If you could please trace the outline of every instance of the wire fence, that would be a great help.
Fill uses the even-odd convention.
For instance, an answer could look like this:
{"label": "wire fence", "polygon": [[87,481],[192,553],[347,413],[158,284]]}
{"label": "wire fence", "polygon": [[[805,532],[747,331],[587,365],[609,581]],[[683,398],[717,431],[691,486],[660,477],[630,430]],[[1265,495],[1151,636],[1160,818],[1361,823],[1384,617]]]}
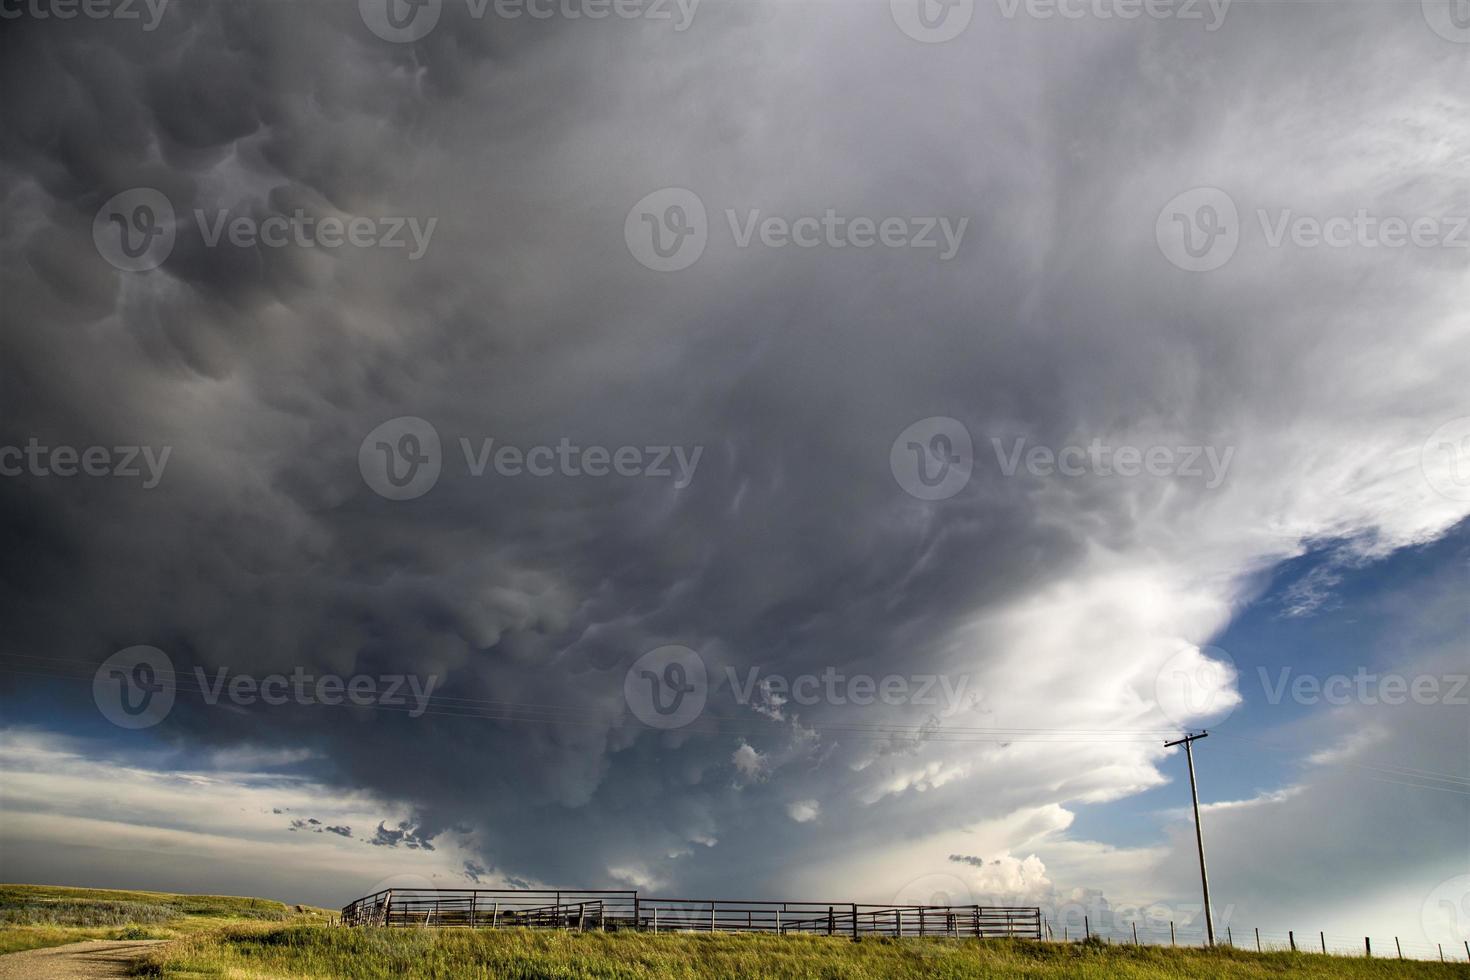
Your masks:
{"label": "wire fence", "polygon": [[[1216,929],[1216,945],[1260,952],[1293,952],[1344,957],[1398,959],[1470,964],[1470,940],[1441,943],[1389,935],[1351,936],[1321,931],[1276,930],[1230,925]],[[1180,929],[1173,923],[1162,924],[1153,922],[1101,929],[1094,928],[1087,916],[1079,924],[1058,925],[1048,920],[1043,920],[1043,939],[1055,942],[1074,942],[1092,939],[1115,945],[1206,947],[1209,941],[1201,928]]]}

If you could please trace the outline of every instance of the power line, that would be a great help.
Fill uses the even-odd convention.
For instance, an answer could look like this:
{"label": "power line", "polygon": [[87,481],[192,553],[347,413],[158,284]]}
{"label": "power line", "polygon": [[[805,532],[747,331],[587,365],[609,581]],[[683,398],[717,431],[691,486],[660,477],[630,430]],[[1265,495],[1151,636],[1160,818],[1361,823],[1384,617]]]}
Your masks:
{"label": "power line", "polygon": [[[1113,728],[999,727],[910,725],[846,722],[801,722],[794,718],[771,719],[791,722],[802,729],[822,734],[874,741],[895,740],[965,744],[1028,742],[1037,743],[1156,743],[1160,736],[1179,735],[1179,728]],[[429,707],[415,716],[470,719],[509,724],[538,724],[614,730],[643,730],[645,725],[587,719],[588,707],[449,696],[435,693],[427,699]],[[1376,781],[1470,796],[1470,776],[1388,764],[1334,760],[1314,765],[1348,767],[1369,773]],[[95,661],[0,653],[0,673],[60,679],[87,680],[95,673]],[[770,733],[769,722],[738,719],[711,719],[711,723],[689,725],[677,730],[688,734],[750,736]],[[202,695],[208,690],[192,682],[193,673],[163,669],[157,672],[174,680],[176,691]],[[408,706],[344,703],[313,702],[330,707],[354,707],[386,712],[413,713],[417,710]],[[1216,732],[1212,734],[1284,752],[1292,748],[1245,736]],[[37,661],[33,669],[6,665],[7,660]]]}

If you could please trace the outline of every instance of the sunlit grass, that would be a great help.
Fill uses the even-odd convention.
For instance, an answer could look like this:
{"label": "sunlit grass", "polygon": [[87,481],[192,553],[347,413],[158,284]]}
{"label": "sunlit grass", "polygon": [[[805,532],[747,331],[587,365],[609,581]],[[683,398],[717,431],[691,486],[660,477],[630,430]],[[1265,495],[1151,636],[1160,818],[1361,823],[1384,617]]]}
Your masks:
{"label": "sunlit grass", "polygon": [[162,978],[218,978],[222,980],[290,980],[349,977],[364,980],[438,980],[442,978],[543,978],[639,980],[643,978],[776,978],[798,980],[917,978],[1076,978],[1273,980],[1277,978],[1470,978],[1470,966],[1381,959],[1338,958],[1304,953],[1257,953],[1245,951],[1026,942],[864,937],[861,942],[820,936],[650,934],[512,930],[343,928],[327,925],[333,913],[261,899],[0,884],[0,953],[87,939],[170,939],[139,963],[140,975]]}
{"label": "sunlit grass", "polygon": [[0,954],[91,939],[174,939],[221,926],[261,922],[325,922],[330,914],[324,910],[293,907],[271,900],[226,896],[196,896],[165,893],[25,885],[0,885]]}
{"label": "sunlit grass", "polygon": [[1359,978],[1470,977],[1470,969],[1463,965],[1339,958],[1300,953],[1256,953],[1242,951],[974,940],[865,938],[860,941],[812,936],[610,934],[512,930],[359,929],[257,925],[228,928],[186,939],[154,952],[140,968],[144,974],[160,978],[219,977],[231,980],[351,976],[363,980],[450,978],[699,978],[901,978],[1173,978]]}

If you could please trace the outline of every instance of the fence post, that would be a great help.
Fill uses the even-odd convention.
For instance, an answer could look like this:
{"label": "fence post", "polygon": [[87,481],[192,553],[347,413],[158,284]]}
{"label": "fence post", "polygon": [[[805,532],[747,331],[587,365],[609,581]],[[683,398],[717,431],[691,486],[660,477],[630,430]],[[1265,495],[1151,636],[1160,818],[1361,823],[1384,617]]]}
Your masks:
{"label": "fence post", "polygon": [[715,901],[711,899],[710,906],[711,904],[710,917],[710,931],[712,934],[715,930],[716,918],[716,910]]}
{"label": "fence post", "polygon": [[1174,922],[1170,919],[1171,946],[1176,945],[1175,927]]}
{"label": "fence post", "polygon": [[[834,910],[832,906],[829,906],[828,915],[828,935],[831,936],[835,933],[835,923]],[[854,929],[856,920],[854,915]]]}
{"label": "fence post", "polygon": [[1323,955],[1327,955],[1327,949],[1325,943],[1325,931],[1319,931],[1319,936],[1321,943]]}
{"label": "fence post", "polygon": [[1438,948],[1440,961],[1444,963],[1444,956],[1443,951],[1442,944],[1437,944]]}
{"label": "fence post", "polygon": [[1288,934],[1289,940],[1290,948],[1292,952],[1296,952],[1297,948],[1294,939],[1294,932],[1290,930]]}
{"label": "fence post", "polygon": [[782,935],[781,918],[781,908],[777,907],[775,911],[775,917],[776,935]]}
{"label": "fence post", "polygon": [[858,924],[857,907],[856,903],[852,903],[851,907],[852,915],[852,937],[855,942],[858,938]]}
{"label": "fence post", "polygon": [[652,932],[656,935],[658,931],[658,909],[656,905],[653,910],[652,923]]}
{"label": "fence post", "polygon": [[475,914],[477,901],[478,891],[472,891],[471,896],[470,914],[469,916],[471,929],[475,928]]}
{"label": "fence post", "polygon": [[635,889],[633,899],[634,921],[633,923],[635,931],[642,929],[640,900],[638,892]]}
{"label": "fence post", "polygon": [[1395,941],[1398,959],[1403,960],[1401,945],[1397,936],[1396,935]]}
{"label": "fence post", "polygon": [[498,928],[498,899],[494,904],[492,916],[492,928]]}
{"label": "fence post", "polygon": [[1227,924],[1227,944],[1233,948],[1233,935],[1230,928]]}
{"label": "fence post", "polygon": [[977,905],[973,910],[973,918],[974,934],[976,938],[979,938],[981,934],[980,925],[980,915],[979,908]]}
{"label": "fence post", "polygon": [[1258,953],[1261,952],[1261,945],[1259,932],[1259,928],[1255,926],[1255,936]]}
{"label": "fence post", "polygon": [[925,935],[926,921],[926,910],[921,906],[919,910],[919,926],[920,924],[919,934],[921,938]]}
{"label": "fence post", "polygon": [[1090,922],[1089,918],[1085,913],[1084,919],[1085,938],[1090,940],[1091,936],[1090,931]]}
{"label": "fence post", "polygon": [[1370,937],[1365,937],[1365,955],[1370,958],[1372,957],[1371,948],[1371,941]]}
{"label": "fence post", "polygon": [[1138,945],[1138,941],[1136,925],[1136,920],[1132,924],[1132,928],[1133,942],[1135,946]]}
{"label": "fence post", "polygon": [[894,909],[895,919],[895,937],[902,937],[902,913],[900,909]]}

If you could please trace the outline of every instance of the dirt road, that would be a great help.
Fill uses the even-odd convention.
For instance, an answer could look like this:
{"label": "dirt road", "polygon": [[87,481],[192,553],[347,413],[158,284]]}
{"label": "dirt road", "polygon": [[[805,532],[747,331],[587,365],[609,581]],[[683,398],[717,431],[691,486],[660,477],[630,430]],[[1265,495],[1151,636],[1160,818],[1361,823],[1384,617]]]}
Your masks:
{"label": "dirt road", "polygon": [[127,976],[127,969],[133,961],[151,947],[159,944],[162,940],[93,940],[0,956],[0,980],[97,980]]}

